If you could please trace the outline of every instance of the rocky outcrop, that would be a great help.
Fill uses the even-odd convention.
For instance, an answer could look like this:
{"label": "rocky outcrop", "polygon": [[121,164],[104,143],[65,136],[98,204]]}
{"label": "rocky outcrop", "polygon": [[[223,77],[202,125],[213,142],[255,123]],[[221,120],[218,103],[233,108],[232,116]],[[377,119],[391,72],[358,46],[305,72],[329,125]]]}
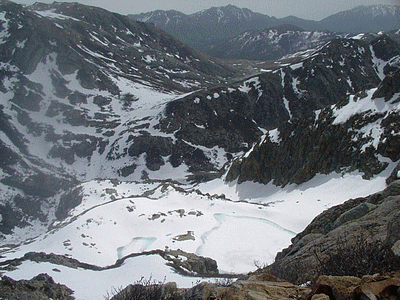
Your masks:
{"label": "rocky outcrop", "polygon": [[48,300],[52,299],[65,300],[69,300],[76,299],[71,295],[73,295],[73,291],[64,285],[59,284],[54,282],[54,281],[49,275],[45,274],[40,274],[29,280],[21,280],[17,281],[5,276],[2,277],[0,283],[0,294],[3,299],[36,300]]}
{"label": "rocky outcrop", "polygon": [[[237,178],[239,182],[248,181],[254,181],[266,184],[272,180],[274,184],[283,186],[289,183],[299,184],[308,181],[318,173],[323,174],[349,172],[358,170],[364,173],[364,178],[369,178],[385,169],[387,164],[378,159],[378,154],[389,158],[393,161],[397,161],[400,157],[400,139],[396,132],[400,132],[399,122],[400,116],[397,108],[398,102],[397,96],[399,69],[382,81],[378,88],[373,95],[361,92],[354,96],[347,98],[336,105],[329,107],[300,119],[293,119],[281,125],[274,131],[270,131],[265,139],[260,143],[254,145],[253,149],[243,157],[234,161],[227,175],[227,180],[231,181]],[[369,107],[379,106],[382,98],[394,108],[392,110],[382,111]],[[367,108],[351,113],[356,102],[365,103]],[[381,130],[379,134],[374,135],[368,126],[375,126]]]}
{"label": "rocky outcrop", "polygon": [[[0,262],[0,270],[11,270],[25,261],[30,261],[40,263],[47,262],[56,265],[64,266],[70,268],[80,268],[88,270],[101,271],[116,268],[122,265],[127,260],[133,257],[153,255],[158,255],[164,259],[167,265],[171,266],[176,272],[186,276],[202,276],[206,277],[219,276],[219,272],[217,262],[211,258],[199,256],[192,253],[188,253],[178,249],[179,250],[156,250],[145,252],[131,254],[119,259],[112,265],[101,267],[83,262],[65,255],[58,255],[53,253],[35,252],[28,252],[23,257]],[[233,277],[236,275],[228,276],[225,277]]]}
{"label": "rocky outcrop", "polygon": [[305,299],[305,296],[311,291],[307,288],[301,287],[286,282],[268,274],[251,275],[249,278],[238,280],[232,283],[228,281],[226,282],[221,281],[216,283],[208,282],[203,282],[189,289],[178,289],[174,283],[161,284],[133,285],[128,286],[118,294],[111,298],[113,300],[121,300],[125,297],[136,297],[140,296],[145,297],[151,295],[156,295],[156,297],[151,299],[161,299],[165,300],[169,299],[182,300],[186,299],[201,300],[211,299],[230,300],[238,300],[242,299],[259,300],[264,299],[268,300],[293,299]]}
{"label": "rocky outcrop", "polygon": [[[329,127],[333,120],[332,113],[327,108],[318,118],[310,112],[341,102],[350,93],[375,87],[379,84],[380,80],[373,61],[373,55],[386,57],[385,51],[380,51],[384,44],[394,48],[389,51],[391,55],[400,54],[400,46],[385,35],[370,42],[342,39],[332,41],[296,66],[286,67],[256,76],[228,87],[218,87],[199,91],[183,98],[168,103],[157,128],[166,133],[173,134],[179,140],[179,151],[151,151],[147,157],[152,158],[154,153],[162,152],[166,155],[171,155],[169,160],[175,166],[185,163],[196,170],[207,170],[207,160],[193,160],[190,156],[194,149],[188,145],[200,145],[208,148],[219,147],[231,153],[248,150],[260,137],[262,133],[261,128],[273,129],[279,126],[281,144],[265,141],[262,145],[256,146],[247,161],[241,160],[232,167],[228,180],[233,180],[239,176],[239,181],[252,180],[264,183],[274,179],[276,184],[308,181],[315,173],[309,167],[325,173],[339,170],[349,166],[353,169],[365,170],[367,178],[385,168],[373,157],[373,153],[342,155],[336,151],[338,145],[333,145],[332,140],[346,148],[345,151],[351,152],[353,148],[360,149],[364,141],[355,141],[352,135],[347,133],[348,127],[354,126],[358,120],[353,120],[344,126]],[[271,165],[282,169],[276,172],[267,165],[264,174],[257,174],[256,168],[264,165],[263,157],[255,158],[257,152],[268,153],[264,160],[268,159]],[[152,150],[154,142],[153,138],[142,136],[134,139],[145,140]],[[155,167],[165,163],[158,153]],[[310,165],[320,164],[320,166],[304,166],[308,154],[310,154]],[[395,124],[396,114],[387,119],[386,123]],[[297,154],[290,152],[292,148],[297,149],[300,144],[300,148]],[[160,147],[168,141],[157,143]],[[377,46],[377,53],[373,52],[375,48],[371,45]],[[204,150],[196,149],[200,154]],[[360,91],[359,98],[364,96]],[[320,146],[314,149],[315,143]],[[291,118],[291,122],[284,123]]]}
{"label": "rocky outcrop", "polygon": [[265,61],[266,60],[276,60],[286,55],[318,47],[334,39],[341,37],[339,34],[325,31],[307,31],[292,25],[285,24],[269,28],[262,28],[255,30],[248,30],[233,38],[212,47],[212,55],[218,57],[228,59],[245,59]]}
{"label": "rocky outcrop", "polygon": [[[378,98],[383,98],[387,101],[391,99],[396,93],[400,93],[400,73],[397,69],[392,72],[388,73],[388,74],[381,83],[378,87],[377,91],[373,94],[373,99]],[[400,101],[400,98],[396,100]]]}
{"label": "rocky outcrop", "polygon": [[218,266],[216,261],[211,258],[199,256],[191,253],[187,253],[183,251],[179,250],[168,250],[159,254],[170,263],[167,263],[174,268],[178,272],[185,275],[201,275],[210,276],[214,275],[219,274]]}
{"label": "rocky outcrop", "polygon": [[229,281],[203,282],[191,288],[187,289],[178,288],[175,282],[164,283],[141,280],[135,284],[130,285],[116,293],[112,298],[106,298],[111,300],[138,299],[182,300],[186,299],[201,300],[211,299],[230,300],[252,299],[253,300],[269,299],[274,300],[286,299],[321,300],[356,300],[363,299],[367,300],[382,299],[398,299],[399,295],[398,293],[400,286],[400,272],[394,272],[381,275],[377,274],[360,277],[348,276],[330,276],[326,275],[320,276],[312,289],[301,286],[294,285],[283,280],[266,273],[262,273],[247,276],[234,282]]}
{"label": "rocky outcrop", "polygon": [[363,299],[367,300],[382,299],[398,299],[399,295],[400,281],[400,275],[399,271],[394,273],[387,273],[383,275],[376,274],[374,275],[364,276],[360,278],[348,276],[330,276],[324,275],[319,277],[314,289],[307,298],[306,300],[325,299],[321,297],[328,297],[327,299],[345,300],[354,299]]}
{"label": "rocky outcrop", "polygon": [[365,275],[393,271],[400,269],[400,257],[395,255],[400,237],[398,233],[400,215],[398,209],[400,202],[400,180],[392,182],[384,191],[365,198],[352,199],[341,205],[330,208],[318,216],[300,233],[292,239],[292,245],[277,254],[275,262],[264,270],[294,283],[300,284],[317,278],[319,274],[334,275],[350,275],[361,277]]}

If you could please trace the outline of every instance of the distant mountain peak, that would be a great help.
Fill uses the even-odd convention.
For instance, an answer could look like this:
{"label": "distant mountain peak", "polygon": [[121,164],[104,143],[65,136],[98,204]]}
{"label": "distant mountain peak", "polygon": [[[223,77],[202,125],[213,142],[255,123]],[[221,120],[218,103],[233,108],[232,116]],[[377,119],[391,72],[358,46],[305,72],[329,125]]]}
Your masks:
{"label": "distant mountain peak", "polygon": [[[295,26],[306,31],[327,31],[341,33],[376,33],[381,31],[385,32],[399,29],[400,19],[400,6],[394,5],[383,5],[359,6],[350,10],[344,11],[328,17],[320,21],[305,20],[294,16],[290,16],[279,19],[230,4],[230,5],[209,8],[193,14],[187,15],[176,13],[172,15],[171,11],[162,13],[158,11],[144,14],[129,16],[135,20],[153,23],[176,37],[184,43],[198,50],[213,56],[218,56],[214,50],[224,43],[241,35],[245,32],[257,30],[262,30],[276,26]],[[301,31],[298,29],[288,29],[291,31]]]}
{"label": "distant mountain peak", "polygon": [[326,18],[321,21],[322,26],[331,30],[336,31],[352,33],[360,33],[385,31],[389,31],[398,28],[400,23],[400,5],[387,5],[377,4],[379,5],[362,6],[358,6],[352,9],[337,13]]}

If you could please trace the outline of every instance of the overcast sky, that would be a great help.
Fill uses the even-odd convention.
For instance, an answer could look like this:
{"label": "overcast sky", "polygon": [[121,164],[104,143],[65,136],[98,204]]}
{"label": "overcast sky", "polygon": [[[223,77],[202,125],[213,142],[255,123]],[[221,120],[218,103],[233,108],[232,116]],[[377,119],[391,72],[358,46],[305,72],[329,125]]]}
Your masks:
{"label": "overcast sky", "polygon": [[[111,11],[123,14],[134,14],[151,11],[159,9],[164,10],[177,10],[187,14],[195,13],[204,9],[232,4],[242,8],[248,8],[255,12],[258,12],[279,18],[291,15],[307,19],[320,20],[332,14],[361,5],[387,4],[394,5],[399,5],[400,0],[110,0],[75,0],[66,2],[79,2],[83,4],[101,7]],[[37,0],[11,0],[21,4],[33,4]],[[52,3],[54,0],[39,0],[38,2]]]}

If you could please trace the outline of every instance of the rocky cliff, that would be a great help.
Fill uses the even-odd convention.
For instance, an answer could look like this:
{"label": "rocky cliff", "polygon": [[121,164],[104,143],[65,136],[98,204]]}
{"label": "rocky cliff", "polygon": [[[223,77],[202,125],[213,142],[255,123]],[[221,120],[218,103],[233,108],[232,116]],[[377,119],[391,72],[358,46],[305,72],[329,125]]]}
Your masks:
{"label": "rocky cliff", "polygon": [[377,89],[361,92],[356,95],[345,98],[342,102],[311,114],[310,116],[299,119],[293,119],[281,125],[276,130],[270,131],[262,142],[254,145],[253,149],[242,158],[235,161],[229,171],[227,180],[233,180],[237,178],[241,182],[248,180],[264,183],[272,181],[278,185],[285,185],[289,183],[294,183],[298,184],[307,181],[318,173],[325,174],[347,172],[358,170],[364,173],[364,177],[368,178],[379,173],[386,167],[387,163],[382,156],[396,162],[399,158],[399,140],[397,135],[399,118],[398,111],[400,76],[400,72],[397,71],[388,75],[382,82]]}
{"label": "rocky cliff", "polygon": [[311,49],[316,48],[334,39],[345,36],[336,33],[325,31],[307,31],[295,26],[286,24],[268,28],[264,28],[256,30],[248,30],[229,40],[211,46],[209,51],[213,56],[228,59],[244,59],[264,61],[265,60],[276,60],[284,56]]}
{"label": "rocky cliff", "polygon": [[274,263],[263,270],[285,279],[298,284],[315,280],[321,274],[342,276],[347,275],[356,276],[371,275],[400,269],[399,250],[400,237],[398,233],[399,219],[398,209],[400,201],[400,180],[392,182],[384,191],[365,198],[352,199],[339,206],[332,207],[315,218],[305,230],[297,235],[292,241],[292,245],[278,254]]}

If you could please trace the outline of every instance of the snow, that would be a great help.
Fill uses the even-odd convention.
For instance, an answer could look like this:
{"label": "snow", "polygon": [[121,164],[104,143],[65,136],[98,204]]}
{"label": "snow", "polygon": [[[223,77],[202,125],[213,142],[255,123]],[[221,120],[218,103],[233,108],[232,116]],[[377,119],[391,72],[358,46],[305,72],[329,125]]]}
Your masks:
{"label": "snow", "polygon": [[373,148],[377,149],[379,144],[380,138],[384,132],[383,128],[381,127],[379,123],[375,122],[370,124],[369,124],[363,128],[359,131],[364,137],[368,137],[367,136],[371,138],[369,142],[363,145],[361,149],[362,152],[365,152],[366,148],[370,146],[375,147]]}
{"label": "snow", "polygon": [[108,293],[110,294],[114,291],[136,282],[143,278],[146,280],[152,279],[157,282],[176,282],[182,287],[192,287],[194,282],[202,278],[190,277],[184,277],[177,274],[169,267],[165,265],[165,261],[159,255],[150,255],[127,259],[121,267],[117,268],[113,268],[103,271],[98,271],[86,270],[79,268],[75,269],[49,263],[37,263],[28,261],[23,263],[18,269],[8,273],[9,276],[16,280],[23,279],[30,279],[40,273],[47,273],[58,283],[64,284],[75,291],[73,295],[76,300],[94,300],[103,299]]}
{"label": "snow", "polygon": [[19,48],[24,48],[25,44],[28,39],[26,39],[22,41],[18,41],[16,44],[16,47]]}
{"label": "snow", "polygon": [[36,11],[34,12],[43,17],[54,19],[66,20],[66,19],[80,22],[81,20],[68,16],[58,13],[55,12],[55,9],[50,10],[40,11]]}
{"label": "snow", "polygon": [[357,40],[362,40],[360,39],[364,38],[365,34],[364,33],[360,33],[362,34],[359,34],[355,36],[351,37],[352,39]]}
{"label": "snow", "polygon": [[[105,91],[84,89],[77,78],[77,72],[64,76],[66,89],[86,95],[87,102],[76,105],[74,109],[89,119],[100,113],[105,115],[104,122],[116,122],[116,126],[103,155],[95,152],[90,160],[77,158],[75,163],[67,165],[59,159],[48,158],[49,149],[55,144],[64,142],[45,143],[44,136],[34,136],[16,120],[15,111],[11,111],[9,101],[13,96],[14,79],[5,77],[2,82],[7,92],[0,92],[5,112],[9,114],[16,129],[25,136],[30,151],[53,166],[63,168],[83,181],[81,185],[84,196],[82,203],[72,210],[66,220],[54,222],[50,233],[39,221],[28,229],[14,228],[14,237],[6,238],[2,243],[21,242],[31,237],[30,244],[24,243],[15,248],[2,247],[2,260],[22,257],[25,253],[33,251],[68,255],[83,262],[105,267],[130,254],[159,249],[180,249],[216,259],[221,273],[248,272],[255,269],[254,262],[271,263],[277,252],[288,246],[294,235],[304,229],[314,217],[326,209],[351,198],[369,195],[384,188],[386,176],[394,167],[393,162],[385,172],[366,182],[359,173],[318,175],[307,183],[279,188],[271,183],[264,185],[248,182],[240,184],[223,182],[223,178],[200,184],[187,184],[188,167],[183,164],[177,168],[172,167],[167,157],[163,157],[165,164],[157,171],[149,171],[145,165],[145,153],[136,159],[122,154],[127,145],[128,135],[139,135],[131,127],[146,125],[141,130],[153,135],[176,139],[173,133],[167,134],[158,130],[156,125],[161,117],[166,103],[187,95],[161,92],[143,84],[133,82],[125,77],[111,73],[118,70],[112,59],[78,44],[80,49],[94,58],[108,61],[110,68],[101,70],[119,89],[121,95],[130,95],[135,99],[127,109],[122,106],[120,98]],[[40,273],[48,273],[57,281],[75,290],[76,299],[100,299],[114,287],[125,286],[138,280],[142,277],[177,282],[180,287],[190,287],[196,279],[183,277],[173,272],[157,254],[126,259],[122,266],[101,271],[78,269],[46,263],[25,262],[16,269],[5,274],[15,279],[29,279]],[[29,117],[37,124],[51,126],[56,134],[60,133],[87,134],[96,138],[103,138],[103,132],[94,126],[73,126],[66,123],[62,114],[53,118],[45,116],[51,101],[56,101],[61,104],[70,105],[68,99],[56,97],[51,77],[61,73],[56,65],[57,57],[53,52],[38,64],[37,69],[25,78],[42,86],[40,112],[30,112]],[[382,99],[370,99],[374,90],[370,90],[367,98],[356,100],[353,96],[347,106],[334,110],[335,124],[341,124],[353,115],[367,110],[371,112],[385,112],[399,109],[398,105],[386,102]],[[225,150],[217,146],[210,148],[189,144],[202,150],[214,166],[222,168],[227,160]],[[377,122],[361,129],[360,134],[371,137],[369,145],[376,147],[383,130]],[[135,172],[123,181],[95,179],[100,178],[118,178],[117,169],[134,164],[138,165]],[[262,94],[259,76],[246,81],[238,90],[248,92],[253,88]],[[70,18],[52,10],[37,12],[40,16],[61,20]],[[3,30],[0,34],[0,43],[8,37],[8,23],[4,12],[0,12]],[[93,100],[97,94],[108,98],[112,101],[100,110]],[[264,133],[274,143],[280,143],[279,131],[275,129]],[[0,140],[9,147],[15,147],[6,135],[0,131]],[[296,77],[293,81],[293,90],[300,95],[305,92],[298,89],[299,82]],[[113,149],[116,159],[110,163],[104,156]],[[17,72],[17,68],[6,63],[0,63],[0,69],[8,69]],[[140,182],[143,170],[147,172],[152,181]],[[0,183],[0,189],[4,194],[16,192]],[[176,237],[190,232],[193,239],[181,240]],[[155,61],[154,56],[147,55],[141,58],[148,63]],[[283,104],[292,118],[288,100],[283,97]],[[108,43],[89,33],[92,39],[104,45]],[[221,94],[213,92],[207,99],[218,99]],[[51,202],[43,205],[50,206],[58,201],[59,194]],[[26,41],[17,42],[17,47],[24,47]],[[290,67],[295,70],[303,66],[299,63]],[[375,58],[375,64],[381,69],[381,62]],[[280,69],[283,87],[285,73]],[[200,104],[200,98],[195,98],[193,103]],[[250,155],[257,143],[244,156]],[[195,124],[198,128],[203,129],[205,125]],[[171,73],[183,71],[166,70]],[[236,90],[228,88],[229,93]],[[79,142],[72,139],[71,144]]]}
{"label": "snow", "polygon": [[9,28],[9,20],[5,17],[7,12],[3,11],[1,12],[0,13],[0,26],[1,24],[0,31],[0,45],[5,43],[8,38],[9,36],[10,38],[10,33],[8,32]]}
{"label": "snow", "polygon": [[[358,114],[373,115],[381,114],[381,116],[375,121],[353,131],[357,134],[357,139],[366,138],[369,140],[359,149],[363,152],[371,146],[377,150],[382,134],[383,136],[384,131],[380,124],[382,120],[388,113],[393,112],[400,111],[400,104],[394,101],[394,103],[385,101],[383,98],[372,99],[372,96],[376,89],[367,90],[367,96],[361,99],[356,96],[350,96],[349,103],[343,107],[333,109],[333,115],[336,119],[331,123],[334,125],[343,124],[353,116]],[[397,99],[400,95],[400,94],[396,94],[392,99]]]}
{"label": "snow", "polygon": [[244,82],[238,89],[240,91],[244,93],[248,93],[252,88],[251,86],[253,85],[256,89],[260,89],[260,82],[259,77],[255,77],[245,81]]}
{"label": "snow", "polygon": [[149,64],[150,63],[155,61],[157,60],[153,57],[149,55],[144,56],[146,57],[142,57],[142,60]]}
{"label": "snow", "polygon": [[373,48],[371,44],[370,46],[370,49],[372,57],[373,66],[379,77],[382,81],[385,77],[384,70],[385,65],[386,67],[387,62],[377,57]]}
{"label": "snow", "polygon": [[99,39],[99,38],[94,35],[97,33],[93,32],[94,33],[88,32],[92,39],[92,41],[94,40],[98,42],[104,46],[107,47],[109,46],[109,43],[104,42]]}
{"label": "snow", "polygon": [[[102,266],[110,265],[123,256],[133,253],[158,249],[179,249],[216,259],[221,272],[247,272],[253,270],[255,260],[270,264],[278,251],[288,246],[294,234],[304,229],[314,217],[327,208],[339,204],[348,199],[367,195],[385,188],[385,177],[396,165],[392,163],[386,172],[368,181],[362,179],[362,175],[357,173],[345,174],[318,175],[307,183],[279,188],[272,184],[264,185],[248,182],[240,184],[226,183],[221,179],[193,186],[189,185],[178,185],[162,181],[150,183],[126,182],[118,182],[106,180],[93,180],[82,185],[85,197],[82,203],[71,211],[71,215],[66,220],[54,224],[55,228],[51,232],[36,239],[28,245],[22,245],[15,250],[1,254],[7,259],[19,257],[30,251],[53,253],[70,255],[81,261]],[[179,241],[173,238],[192,231],[194,239]]]}
{"label": "snow", "polygon": [[299,78],[295,77],[293,77],[292,84],[293,91],[294,91],[296,95],[300,98],[304,96],[307,92],[306,90],[302,90],[297,86],[301,83],[300,82]]}
{"label": "snow", "polygon": [[93,51],[82,45],[79,44],[75,45],[83,51],[92,56],[96,58],[103,59],[107,61],[111,61],[116,63],[117,61],[113,59],[106,57],[103,55]]}
{"label": "snow", "polygon": [[[288,246],[292,237],[305,228],[314,217],[324,210],[351,198],[365,196],[383,189],[388,172],[394,169],[394,163],[384,173],[366,182],[359,173],[319,175],[307,183],[279,188],[272,184],[264,185],[248,182],[240,184],[226,183],[221,179],[197,185],[181,184],[164,181],[155,181],[148,183],[93,180],[94,175],[109,177],[113,168],[128,161],[115,161],[113,166],[107,165],[102,158],[92,158],[93,174],[86,174],[88,181],[82,185],[85,197],[82,203],[74,209],[65,221],[53,223],[55,229],[34,239],[31,243],[2,253],[5,259],[21,257],[27,252],[33,251],[69,255],[83,262],[104,266],[113,265],[116,260],[133,253],[159,249],[180,249],[216,259],[221,272],[247,272],[255,269],[254,262],[271,263],[277,252]],[[158,280],[176,281],[181,287],[190,286],[194,279],[182,277],[172,272],[157,255],[129,259],[119,268],[97,272],[42,263],[24,262],[18,269],[5,273],[15,279],[28,279],[40,273],[47,272],[58,282],[65,284],[75,290],[77,299],[99,299],[113,287],[124,286],[141,278],[151,276]],[[163,94],[144,86],[119,77],[111,77],[122,93],[130,93],[138,98],[130,111],[123,111],[116,100],[108,107],[119,117],[121,125],[115,128],[115,139],[111,138],[110,146],[117,140],[122,145],[126,142],[118,138],[132,119],[146,119],[150,126],[147,130],[153,134],[162,134],[152,127],[157,123],[155,117],[162,112],[165,103],[179,96],[172,94]],[[374,90],[370,90],[367,98],[356,100],[352,97],[348,106],[334,110],[336,124],[344,122],[351,116],[364,110],[381,111],[393,109],[393,105],[380,99],[370,100]],[[186,165],[174,168],[167,162],[159,171],[148,171],[150,178],[163,180],[171,178],[183,183],[188,173]],[[52,93],[51,82],[42,79],[49,77],[48,68],[57,68],[51,63],[57,60],[55,56],[50,55],[46,64],[39,64],[38,69],[28,78],[35,82],[41,77],[45,96]],[[218,147],[210,148],[200,147],[220,168],[225,162],[225,151]],[[78,90],[87,94],[102,93],[106,96],[111,96],[104,92],[83,89],[76,79],[76,73],[67,76],[69,90]],[[136,161],[138,169],[130,180],[139,180],[138,175],[145,170],[144,154]],[[268,133],[271,142],[279,142],[279,130],[273,130]],[[175,237],[192,231],[194,239],[179,241]],[[82,106],[90,112],[97,109],[90,100]],[[370,127],[369,134],[379,135],[379,127]],[[26,233],[17,230],[14,234],[22,236]],[[258,86],[257,78],[246,83],[253,83]],[[62,272],[55,272],[55,267]]]}
{"label": "snow", "polygon": [[294,64],[289,67],[293,70],[295,70],[303,67],[303,62],[299,62],[301,63]]}
{"label": "snow", "polygon": [[345,123],[351,116],[365,112],[374,113],[382,113],[390,111],[396,111],[400,110],[399,104],[391,104],[390,102],[386,102],[383,98],[372,99],[372,96],[376,89],[372,89],[367,91],[367,97],[360,99],[355,95],[350,96],[349,103],[343,107],[338,109],[334,108],[333,112],[334,112],[335,119],[332,124],[334,125],[341,124]]}
{"label": "snow", "polygon": [[283,99],[284,105],[289,115],[290,120],[292,117],[293,117],[290,109],[289,102],[286,97],[283,97]]}
{"label": "snow", "polygon": [[277,129],[273,129],[275,130],[270,130],[268,133],[269,138],[272,143],[274,143],[279,144],[281,140],[279,136],[279,130]]}

